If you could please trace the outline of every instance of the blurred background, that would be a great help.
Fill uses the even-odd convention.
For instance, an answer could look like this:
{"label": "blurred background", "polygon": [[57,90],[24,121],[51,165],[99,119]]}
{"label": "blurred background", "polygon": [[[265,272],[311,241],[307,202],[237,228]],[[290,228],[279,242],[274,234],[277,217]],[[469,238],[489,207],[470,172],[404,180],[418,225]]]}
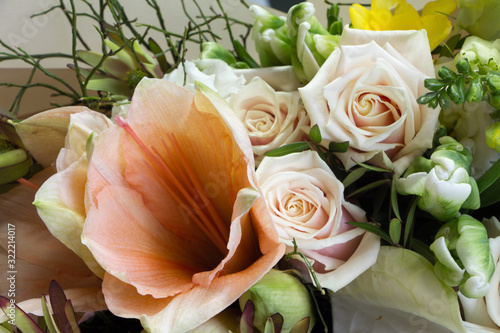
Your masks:
{"label": "blurred background", "polygon": [[[20,48],[30,54],[55,53],[59,52],[71,53],[72,45],[72,35],[71,26],[66,16],[60,9],[49,11],[53,6],[60,4],[60,0],[0,0],[0,39],[7,45],[14,48]],[[162,10],[167,31],[182,33],[188,20],[180,0],[159,0],[158,2]],[[21,113],[27,115],[51,108],[50,103],[59,101],[50,96],[47,89],[36,87],[29,90],[21,105]],[[14,60],[0,61],[0,83],[6,83],[25,84],[30,74],[30,67],[21,61]],[[131,20],[135,19],[139,22],[158,25],[155,11],[147,5],[145,0],[119,0]],[[95,21],[81,17],[78,21],[78,30],[89,45],[91,50],[101,51],[100,37],[94,25]],[[59,58],[43,60],[44,67],[53,69],[54,74],[65,78],[70,82],[76,83],[75,72],[67,68],[70,59]],[[247,9],[241,5],[239,0],[219,0],[228,15],[233,18],[251,23],[253,19]],[[291,6],[299,2],[298,0],[247,0],[248,5],[254,3],[266,7],[276,15],[284,15]],[[186,12],[198,15],[197,4],[205,13],[210,13],[210,7],[218,8],[217,0],[184,0]],[[9,109],[19,89],[0,86],[0,108]],[[316,9],[316,16],[326,26],[326,9],[330,6],[322,0],[311,0]],[[218,21],[219,25],[210,26],[223,40],[222,44],[229,48],[229,39],[222,19]],[[198,55],[199,49],[198,45],[188,45],[187,59],[195,59]],[[90,10],[84,1],[77,0],[75,3],[77,12],[84,12]],[[349,23],[348,5],[341,7],[340,15],[345,24]],[[250,36],[247,45],[251,54],[257,58]],[[43,81],[47,79],[43,74],[37,73],[32,82]],[[414,7],[423,7],[425,1],[419,0],[413,0]],[[165,39],[157,32],[155,39],[165,43]],[[32,17],[36,13],[40,13],[48,10],[48,14]],[[71,8],[69,1],[64,0],[67,8]],[[5,51],[5,47],[0,45],[0,52]],[[359,3],[368,3],[371,1],[364,0]],[[89,3],[98,3],[94,0],[90,0]],[[81,49],[81,44],[76,46]]]}

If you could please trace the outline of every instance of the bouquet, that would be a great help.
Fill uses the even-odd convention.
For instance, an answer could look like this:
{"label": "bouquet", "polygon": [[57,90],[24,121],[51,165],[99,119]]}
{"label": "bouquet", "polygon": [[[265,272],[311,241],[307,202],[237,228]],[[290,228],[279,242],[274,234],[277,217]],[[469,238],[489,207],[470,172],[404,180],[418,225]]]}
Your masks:
{"label": "bouquet", "polygon": [[[155,11],[159,26],[134,21],[118,1],[82,2],[87,11],[77,10],[73,0],[66,6],[63,1],[35,17],[61,10],[72,26],[73,45],[71,54],[32,54],[1,41],[0,61],[22,60],[34,69],[26,85],[1,84],[19,89],[12,107],[0,115],[0,186],[2,268],[0,332],[97,332],[500,332],[500,205],[500,33],[497,1],[431,0],[420,12],[402,0],[389,1],[373,0],[370,6],[348,5],[351,23],[345,24],[339,16],[339,4],[329,3],[326,13],[316,12],[313,3],[298,3],[281,16],[243,0],[229,5],[247,13],[248,22],[232,17],[219,0],[207,9],[194,0],[198,13],[190,13],[181,0],[188,22],[182,33],[169,31],[157,1],[146,0],[144,6]],[[22,118],[18,113],[25,90],[38,86],[67,98],[68,104]],[[66,58],[77,79],[77,87],[69,84],[42,64],[49,58]],[[78,32],[81,18],[94,19],[102,48],[93,51]],[[54,80],[54,84],[32,82],[37,70]],[[212,27],[222,23],[227,38],[218,36]],[[157,32],[166,42],[160,43],[152,34]],[[199,55],[191,55],[190,48],[199,49]]]}

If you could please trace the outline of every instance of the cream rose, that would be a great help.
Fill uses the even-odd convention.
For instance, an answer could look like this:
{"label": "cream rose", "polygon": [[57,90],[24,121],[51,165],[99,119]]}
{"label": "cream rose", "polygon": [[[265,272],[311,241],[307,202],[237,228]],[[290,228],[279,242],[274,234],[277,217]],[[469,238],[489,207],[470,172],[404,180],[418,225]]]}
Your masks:
{"label": "cream rose", "polygon": [[313,266],[320,282],[323,287],[336,291],[349,283],[375,263],[380,246],[380,239],[373,234],[345,223],[351,221],[366,222],[365,212],[360,208],[344,200],[342,183],[338,180],[325,162],[313,151],[290,154],[283,157],[265,157],[257,170],[257,177],[282,243],[287,244],[289,253],[293,248],[292,240],[295,239],[299,250],[314,262]]}
{"label": "cream rose", "polygon": [[347,169],[358,163],[372,159],[369,163],[382,166],[388,164],[388,160],[382,153],[386,154],[397,174],[401,174],[409,165],[415,156],[421,155],[426,149],[431,147],[433,134],[436,127],[439,110],[434,110],[416,103],[416,99],[428,91],[424,86],[424,78],[434,77],[434,71],[427,37],[425,31],[371,31],[351,29],[347,28],[342,35],[339,46],[329,57],[309,84],[299,89],[306,109],[311,119],[311,125],[317,124],[321,131],[324,145],[328,146],[329,142],[340,142],[349,141],[349,151],[337,155]]}
{"label": "cream rose", "polygon": [[301,140],[304,135],[302,128],[309,125],[309,120],[302,103],[298,92],[276,92],[272,87],[259,77],[255,77],[238,93],[230,97],[228,101],[233,110],[243,122],[250,138],[257,163],[261,161],[265,153],[286,144]]}

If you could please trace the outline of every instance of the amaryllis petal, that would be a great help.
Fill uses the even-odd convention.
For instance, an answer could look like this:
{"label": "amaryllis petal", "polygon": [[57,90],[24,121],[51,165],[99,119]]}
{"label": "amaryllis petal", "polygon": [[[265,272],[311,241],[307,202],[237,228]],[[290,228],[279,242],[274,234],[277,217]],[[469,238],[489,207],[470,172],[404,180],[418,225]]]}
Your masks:
{"label": "amaryllis petal", "polygon": [[[47,294],[50,282],[55,279],[63,288],[66,294],[72,301],[75,311],[80,312],[102,310],[106,308],[101,290],[101,280],[91,272],[82,260],[72,251],[51,235],[47,228],[37,215],[36,208],[32,204],[35,193],[34,189],[24,186],[18,186],[7,193],[0,195],[0,210],[4,214],[0,224],[3,230],[7,230],[8,226],[16,231],[16,238],[23,241],[23,246],[16,247],[16,269],[20,274],[16,274],[16,303],[27,312],[41,315],[41,308],[40,297],[42,293]],[[7,263],[8,237],[7,231],[0,236],[1,261]],[[46,169],[29,180],[37,186],[53,174],[53,169]],[[8,296],[9,282],[5,277],[0,282],[0,294]],[[0,316],[0,323],[4,318]]]}
{"label": "amaryllis petal", "polygon": [[195,96],[168,81],[144,79],[138,86],[126,119],[117,118],[118,127],[112,128],[96,139],[88,171],[88,202],[90,206],[84,228],[82,240],[109,274],[105,274],[104,293],[111,311],[124,317],[140,317],[146,327],[158,332],[183,331],[196,327],[227,307],[270,269],[284,253],[284,246],[280,245],[268,217],[257,219],[249,213],[254,204],[263,200],[256,185],[252,149],[245,129],[229,107],[219,96],[201,85]]}
{"label": "amaryllis petal", "polygon": [[60,150],[64,146],[65,138],[67,132],[71,114],[88,110],[86,107],[76,106],[53,109],[39,113],[15,125],[16,130],[26,148],[42,166],[47,167],[51,165],[55,161]]}

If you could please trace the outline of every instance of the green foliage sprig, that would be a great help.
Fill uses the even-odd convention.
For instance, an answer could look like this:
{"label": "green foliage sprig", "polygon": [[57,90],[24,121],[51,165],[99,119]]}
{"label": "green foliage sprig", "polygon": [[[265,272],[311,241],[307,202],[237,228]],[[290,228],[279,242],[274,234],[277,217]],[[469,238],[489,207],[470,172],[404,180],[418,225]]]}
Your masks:
{"label": "green foliage sprig", "polygon": [[482,75],[472,70],[468,60],[463,58],[456,62],[457,73],[445,66],[441,67],[438,72],[438,78],[429,78],[424,81],[425,87],[431,91],[421,96],[417,100],[418,104],[427,105],[434,109],[439,105],[442,109],[448,109],[451,101],[459,106],[465,102],[480,102],[485,100],[498,110],[500,110],[500,73],[492,70],[486,74]]}

